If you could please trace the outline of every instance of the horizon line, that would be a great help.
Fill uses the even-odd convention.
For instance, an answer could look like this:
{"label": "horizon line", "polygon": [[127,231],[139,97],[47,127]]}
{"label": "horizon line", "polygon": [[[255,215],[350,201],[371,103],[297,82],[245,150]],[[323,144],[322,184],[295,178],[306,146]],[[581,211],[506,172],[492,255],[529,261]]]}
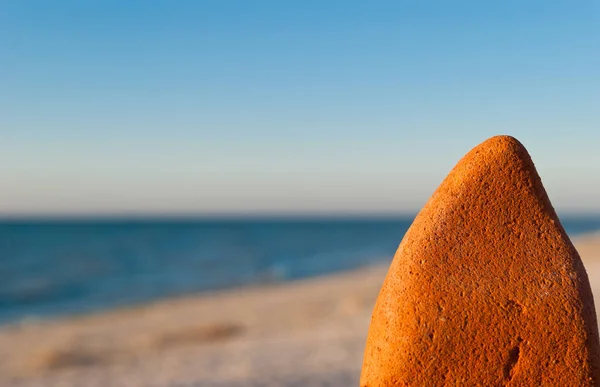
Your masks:
{"label": "horizon line", "polygon": [[[171,213],[136,212],[76,213],[0,213],[0,222],[39,221],[158,221],[242,220],[279,220],[298,220],[307,219],[311,220],[346,219],[404,219],[416,217],[420,211],[374,212],[319,212],[311,211],[301,212],[266,211],[262,212],[239,212]],[[585,218],[600,218],[600,210],[557,210],[559,217],[566,218],[572,217]]]}

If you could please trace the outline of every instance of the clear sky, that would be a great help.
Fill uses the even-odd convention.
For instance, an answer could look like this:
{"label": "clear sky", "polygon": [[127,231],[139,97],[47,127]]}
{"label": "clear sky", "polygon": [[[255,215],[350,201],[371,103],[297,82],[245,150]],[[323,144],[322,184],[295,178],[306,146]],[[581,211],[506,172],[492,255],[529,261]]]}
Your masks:
{"label": "clear sky", "polygon": [[520,139],[531,153],[554,204],[561,211],[600,211],[600,5],[591,1],[260,1],[32,1],[0,1],[0,214],[73,214],[124,213],[181,214],[282,212],[416,212],[462,155],[489,136],[508,133]]}

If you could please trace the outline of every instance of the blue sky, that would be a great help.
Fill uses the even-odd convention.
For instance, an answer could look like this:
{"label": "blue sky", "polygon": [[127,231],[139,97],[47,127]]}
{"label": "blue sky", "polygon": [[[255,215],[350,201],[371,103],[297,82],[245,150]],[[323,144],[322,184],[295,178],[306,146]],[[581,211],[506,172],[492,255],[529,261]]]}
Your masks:
{"label": "blue sky", "polygon": [[181,214],[294,212],[413,213],[419,209],[459,158],[475,145],[494,134],[510,134],[521,140],[531,153],[554,204],[561,212],[600,210],[600,6],[587,1],[421,1],[162,1],[8,1],[0,3],[0,131],[0,177],[2,192],[0,214],[83,214],[124,213]]}

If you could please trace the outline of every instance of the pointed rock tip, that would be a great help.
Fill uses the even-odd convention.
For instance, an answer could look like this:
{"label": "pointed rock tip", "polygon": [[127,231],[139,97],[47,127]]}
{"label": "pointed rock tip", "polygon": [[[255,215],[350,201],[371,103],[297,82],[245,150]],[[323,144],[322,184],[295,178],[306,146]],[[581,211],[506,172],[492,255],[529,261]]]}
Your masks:
{"label": "pointed rock tip", "polygon": [[480,162],[497,162],[497,160],[520,159],[533,166],[530,156],[523,144],[520,141],[513,137],[508,135],[497,135],[486,140],[476,146],[469,152],[465,156],[461,161],[464,160],[477,157]]}
{"label": "pointed rock tip", "polygon": [[523,147],[522,143],[514,137],[509,135],[497,135],[492,137],[491,137],[486,140],[479,145],[480,146],[500,147],[506,147],[504,148],[513,147]]}
{"label": "pointed rock tip", "polygon": [[[462,208],[461,212],[464,217],[497,217],[502,208],[507,206],[506,199],[512,197],[521,201],[518,197],[524,198],[541,211],[547,217],[559,224],[558,219],[531,158],[525,147],[514,137],[507,135],[497,135],[486,140],[474,147],[461,158],[433,194],[417,218],[414,223],[424,223],[425,228],[436,227],[439,222],[449,224],[438,217],[455,212],[455,208]],[[517,208],[512,208],[509,212],[514,213]]]}

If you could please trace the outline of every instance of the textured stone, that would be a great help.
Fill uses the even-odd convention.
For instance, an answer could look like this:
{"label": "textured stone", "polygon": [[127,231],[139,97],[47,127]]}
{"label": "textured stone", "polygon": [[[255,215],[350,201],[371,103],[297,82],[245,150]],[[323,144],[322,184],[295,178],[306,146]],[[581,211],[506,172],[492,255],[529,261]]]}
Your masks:
{"label": "textured stone", "polygon": [[452,170],[416,218],[399,246],[377,300],[368,334],[360,383],[362,387],[469,385],[496,386],[590,386],[600,383],[598,331],[593,299],[587,275],[579,256],[560,223],[527,151],[516,139],[508,136],[492,137],[470,151]]}

